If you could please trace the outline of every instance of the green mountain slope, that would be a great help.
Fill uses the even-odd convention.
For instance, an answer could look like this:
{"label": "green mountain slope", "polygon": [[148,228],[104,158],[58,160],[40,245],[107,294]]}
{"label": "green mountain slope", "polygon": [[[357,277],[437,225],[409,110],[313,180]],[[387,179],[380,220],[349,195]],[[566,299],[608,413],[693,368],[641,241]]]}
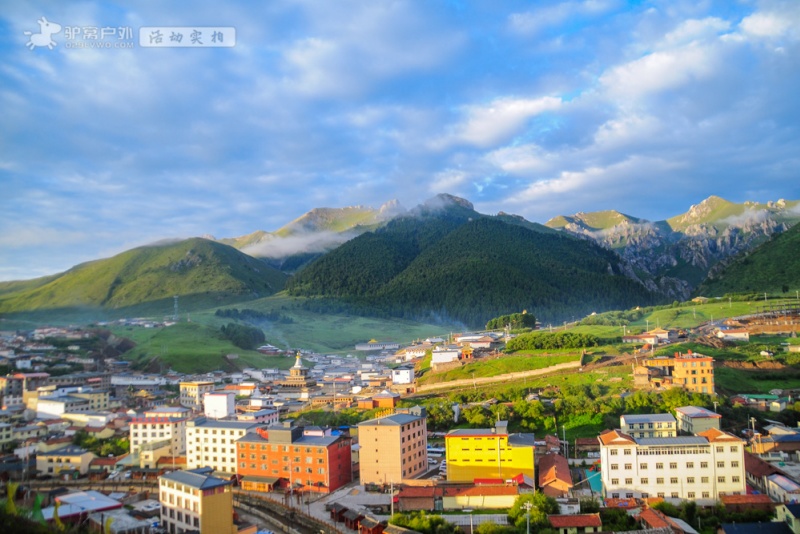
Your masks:
{"label": "green mountain slope", "polygon": [[201,238],[194,238],[176,242],[139,247],[110,258],[82,264],[60,275],[23,282],[0,283],[0,313],[63,308],[84,307],[113,309],[130,307],[179,296],[184,309],[192,300],[209,304],[215,301],[243,300],[272,294],[284,287],[286,276],[258,260],[246,255],[231,247]]}
{"label": "green mountain slope", "polygon": [[476,326],[499,314],[528,309],[540,317],[559,321],[596,310],[655,302],[657,297],[638,283],[620,274],[619,256],[589,241],[522,224],[516,219],[506,222],[509,216],[491,217],[478,214],[467,201],[443,195],[412,210],[409,216],[399,217],[374,232],[359,236],[314,262],[292,279],[287,286],[290,294],[328,298],[349,305],[352,309],[405,318],[457,320]]}
{"label": "green mountain slope", "polygon": [[544,223],[548,228],[557,229],[569,227],[576,229],[587,230],[592,231],[603,230],[624,224],[634,224],[642,222],[642,220],[619,212],[615,210],[607,210],[595,212],[580,212],[572,216],[557,216]]}
{"label": "green mountain slope", "polygon": [[712,272],[696,291],[698,295],[719,296],[727,293],[760,292],[793,292],[800,289],[800,257],[797,253],[800,249],[800,225],[796,225],[790,229],[774,237],[749,253],[738,257],[725,267],[717,271]]}

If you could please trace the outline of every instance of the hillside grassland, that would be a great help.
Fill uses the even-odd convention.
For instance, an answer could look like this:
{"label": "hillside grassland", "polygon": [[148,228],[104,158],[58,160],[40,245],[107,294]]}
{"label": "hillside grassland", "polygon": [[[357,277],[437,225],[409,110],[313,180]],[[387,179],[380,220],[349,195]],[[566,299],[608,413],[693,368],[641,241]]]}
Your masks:
{"label": "hillside grassland", "polygon": [[[112,327],[112,331],[115,335],[130,338],[138,345],[123,356],[138,366],[150,366],[162,371],[171,368],[175,371],[189,373],[204,372],[217,369],[229,370],[246,367],[289,369],[294,363],[294,358],[266,356],[254,351],[246,351],[236,347],[221,336],[218,329],[196,323],[179,323],[172,326],[155,328],[129,327]],[[238,358],[229,362],[224,357],[229,354],[238,354]]]}

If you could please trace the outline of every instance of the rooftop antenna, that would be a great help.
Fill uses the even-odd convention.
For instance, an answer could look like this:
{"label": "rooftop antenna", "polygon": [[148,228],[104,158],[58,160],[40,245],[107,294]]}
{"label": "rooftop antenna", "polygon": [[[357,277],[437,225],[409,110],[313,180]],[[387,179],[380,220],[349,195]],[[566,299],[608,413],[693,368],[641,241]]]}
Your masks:
{"label": "rooftop antenna", "polygon": [[173,319],[176,323],[178,320],[178,295],[176,295],[172,298],[174,298],[174,312]]}

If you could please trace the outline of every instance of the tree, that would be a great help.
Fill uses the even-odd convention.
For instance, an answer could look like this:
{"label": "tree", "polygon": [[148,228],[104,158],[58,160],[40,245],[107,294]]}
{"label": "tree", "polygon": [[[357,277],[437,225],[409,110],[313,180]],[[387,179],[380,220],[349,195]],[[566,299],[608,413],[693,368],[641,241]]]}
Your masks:
{"label": "tree", "polygon": [[514,504],[508,512],[509,522],[518,527],[525,527],[527,522],[527,511],[524,503],[531,502],[530,515],[530,522],[531,526],[544,526],[548,524],[547,515],[559,514],[559,507],[557,502],[551,497],[549,497],[540,492],[532,494],[522,494],[515,500]]}

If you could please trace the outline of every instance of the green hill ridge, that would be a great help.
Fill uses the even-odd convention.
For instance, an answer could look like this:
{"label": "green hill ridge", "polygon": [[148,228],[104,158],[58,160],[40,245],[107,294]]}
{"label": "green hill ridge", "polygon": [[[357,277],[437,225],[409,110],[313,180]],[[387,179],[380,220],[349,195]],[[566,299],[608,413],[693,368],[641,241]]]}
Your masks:
{"label": "green hill ridge", "polygon": [[210,305],[231,300],[244,300],[273,294],[283,288],[287,275],[229,246],[202,238],[193,238],[180,241],[139,247],[109,258],[81,264],[59,275],[21,282],[0,282],[0,313],[23,311],[83,307],[114,309],[133,307],[179,296],[183,306],[192,302]]}

